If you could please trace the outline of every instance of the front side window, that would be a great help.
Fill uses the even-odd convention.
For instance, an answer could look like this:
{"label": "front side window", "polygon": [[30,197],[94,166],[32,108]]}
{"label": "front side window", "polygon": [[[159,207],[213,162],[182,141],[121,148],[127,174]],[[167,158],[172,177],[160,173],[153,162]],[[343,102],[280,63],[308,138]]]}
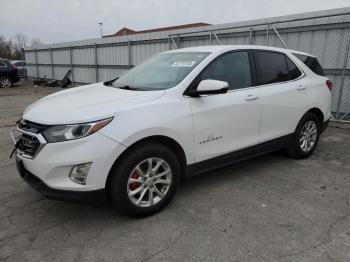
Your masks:
{"label": "front side window", "polygon": [[248,53],[244,51],[239,51],[226,54],[220,57],[215,60],[201,73],[200,80],[204,80],[208,79],[224,81],[228,83],[229,87],[229,90],[239,89],[248,87],[252,86],[252,82],[250,66]]}
{"label": "front side window", "polygon": [[289,81],[289,74],[285,56],[284,54],[272,52],[264,51],[255,51],[255,61],[257,72],[259,85],[263,85],[276,83],[280,82]]}
{"label": "front side window", "polygon": [[132,69],[112,83],[114,87],[124,88],[138,90],[161,90],[173,87],[179,83],[206,57],[211,53],[208,52],[173,52],[169,53],[165,53],[159,54]]}

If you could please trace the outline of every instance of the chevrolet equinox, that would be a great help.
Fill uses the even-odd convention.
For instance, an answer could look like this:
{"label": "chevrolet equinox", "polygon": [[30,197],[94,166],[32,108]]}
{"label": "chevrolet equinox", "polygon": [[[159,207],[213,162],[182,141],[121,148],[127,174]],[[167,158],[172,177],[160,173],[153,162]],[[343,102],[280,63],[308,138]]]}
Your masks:
{"label": "chevrolet equinox", "polygon": [[308,157],[313,153],[318,143],[320,135],[327,125],[331,114],[330,109],[332,82],[326,77],[317,59],[312,55],[292,50],[258,46],[208,46],[179,49],[160,53],[112,81],[82,86],[48,95],[27,107],[13,134],[17,167],[22,178],[47,197],[70,200],[95,200],[107,195],[121,211],[130,216],[141,217],[156,213],[166,206],[173,197],[182,177],[203,172],[265,153],[282,149],[291,157],[299,159]]}

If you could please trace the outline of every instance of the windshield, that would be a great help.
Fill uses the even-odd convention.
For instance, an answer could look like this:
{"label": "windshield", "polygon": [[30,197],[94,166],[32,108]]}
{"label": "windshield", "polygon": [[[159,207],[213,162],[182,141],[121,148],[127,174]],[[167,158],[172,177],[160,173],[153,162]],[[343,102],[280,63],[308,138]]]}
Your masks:
{"label": "windshield", "polygon": [[170,53],[163,53],[155,56],[129,71],[113,82],[113,86],[116,87],[128,89],[151,90],[161,90],[170,88],[180,83],[209,53],[207,52],[174,52]]}

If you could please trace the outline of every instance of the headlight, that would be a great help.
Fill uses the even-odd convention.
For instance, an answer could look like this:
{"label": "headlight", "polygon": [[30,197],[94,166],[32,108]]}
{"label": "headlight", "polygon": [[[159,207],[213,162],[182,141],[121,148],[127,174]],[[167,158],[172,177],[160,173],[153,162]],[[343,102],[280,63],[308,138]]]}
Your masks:
{"label": "headlight", "polygon": [[76,139],[88,136],[96,132],[105,126],[112,121],[113,117],[108,119],[101,120],[94,122],[86,123],[70,125],[61,125],[53,126],[43,131],[43,135],[47,141],[47,142],[51,143],[55,142],[59,142]]}

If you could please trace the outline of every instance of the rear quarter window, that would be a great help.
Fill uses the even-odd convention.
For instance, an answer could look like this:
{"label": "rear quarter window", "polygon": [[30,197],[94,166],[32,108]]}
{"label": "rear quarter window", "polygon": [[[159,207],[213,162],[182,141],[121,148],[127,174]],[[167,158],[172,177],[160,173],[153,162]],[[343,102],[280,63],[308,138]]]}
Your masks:
{"label": "rear quarter window", "polygon": [[302,73],[292,61],[286,56],[285,56],[288,68],[290,80],[294,80],[298,78],[302,75]]}
{"label": "rear quarter window", "polygon": [[295,56],[300,60],[311,70],[316,74],[321,76],[325,76],[325,74],[320,64],[317,59],[317,58],[309,56],[298,54],[294,54],[294,56]]}

